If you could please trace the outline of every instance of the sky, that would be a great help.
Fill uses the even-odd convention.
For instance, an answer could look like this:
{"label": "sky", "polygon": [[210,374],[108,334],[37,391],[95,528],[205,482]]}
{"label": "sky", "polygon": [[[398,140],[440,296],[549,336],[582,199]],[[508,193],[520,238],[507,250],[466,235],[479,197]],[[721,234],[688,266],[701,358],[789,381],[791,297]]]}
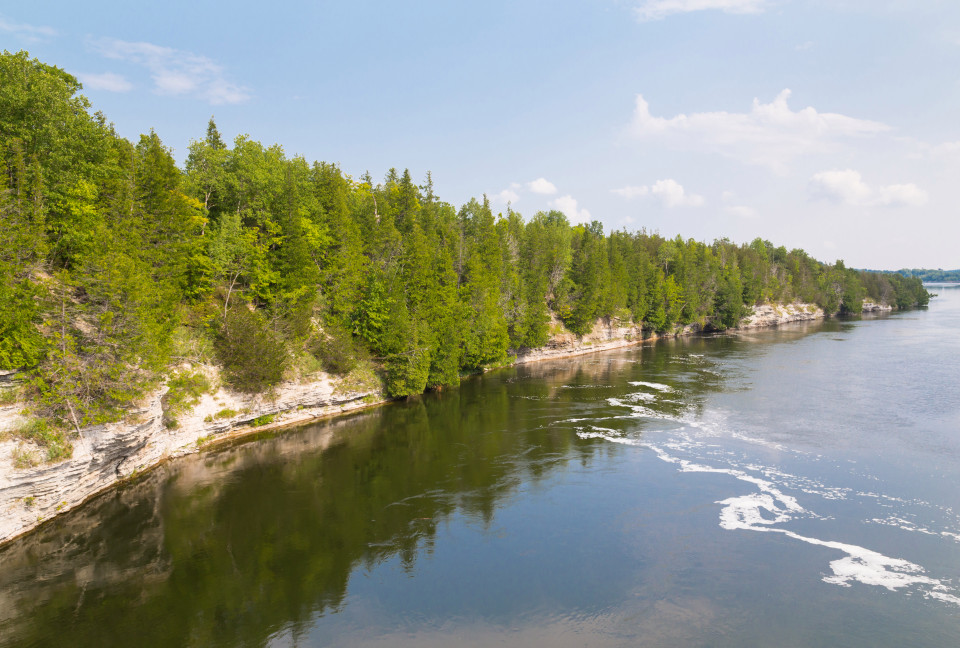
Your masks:
{"label": "sky", "polygon": [[171,0],[161,3],[32,0],[0,6],[0,49],[23,51],[78,76],[94,109],[103,112],[122,136],[135,140],[153,128],[182,165],[191,140],[203,138],[212,115],[225,139],[243,134],[309,160],[336,162],[349,176],[382,178],[390,168],[407,169],[421,183],[430,171],[439,198],[458,206],[484,194],[499,213],[511,208],[528,218],[540,210],[561,209],[572,222],[602,221],[605,230],[640,230],[710,242],[721,237],[744,243],[759,237],[829,262],[842,258],[849,268],[960,268],[960,2],[952,0],[746,0],[367,1],[208,2]]}

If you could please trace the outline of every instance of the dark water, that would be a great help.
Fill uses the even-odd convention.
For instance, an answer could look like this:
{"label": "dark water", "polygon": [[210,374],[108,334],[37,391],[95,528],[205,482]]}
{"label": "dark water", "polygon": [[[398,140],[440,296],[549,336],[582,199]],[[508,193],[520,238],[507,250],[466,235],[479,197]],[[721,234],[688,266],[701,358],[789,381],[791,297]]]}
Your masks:
{"label": "dark water", "polygon": [[490,373],[453,390],[174,462],[0,550],[0,646],[955,646],[960,638],[960,290],[943,288],[928,310],[854,321],[835,321],[736,336],[685,340]]}

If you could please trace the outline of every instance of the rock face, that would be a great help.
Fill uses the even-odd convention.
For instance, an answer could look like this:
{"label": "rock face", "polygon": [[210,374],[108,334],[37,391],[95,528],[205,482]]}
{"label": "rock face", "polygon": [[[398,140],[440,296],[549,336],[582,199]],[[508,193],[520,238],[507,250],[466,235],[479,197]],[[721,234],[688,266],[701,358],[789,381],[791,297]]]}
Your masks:
{"label": "rock face", "polygon": [[765,304],[753,307],[751,314],[741,320],[738,329],[750,329],[774,326],[795,322],[823,319],[825,315],[823,310],[815,304],[794,303],[792,304]]}
{"label": "rock face", "polygon": [[[0,543],[26,532],[46,519],[75,507],[93,495],[166,459],[197,451],[204,441],[253,431],[252,422],[262,416],[275,416],[268,426],[289,425],[365,407],[384,400],[379,393],[372,391],[337,392],[335,383],[325,376],[318,381],[302,384],[290,383],[282,385],[270,396],[246,396],[220,391],[212,395],[206,394],[190,414],[178,417],[179,428],[168,429],[163,425],[162,391],[155,393],[139,410],[131,411],[123,423],[101,425],[83,429],[82,438],[75,440],[73,457],[57,463],[15,470],[13,455],[19,444],[11,439],[0,443]],[[0,412],[0,429],[15,425],[20,407],[4,407]]]}
{"label": "rock face", "polygon": [[890,312],[894,309],[892,306],[884,303],[877,303],[864,299],[862,305],[862,312],[867,313],[883,313]]}
{"label": "rock face", "polygon": [[[285,383],[269,395],[246,396],[221,390],[214,394],[205,394],[190,413],[177,416],[178,427],[170,430],[163,425],[162,389],[126,417],[125,422],[86,428],[75,442],[72,458],[58,463],[15,469],[14,455],[20,443],[12,439],[0,441],[0,544],[28,531],[47,519],[75,507],[90,497],[166,459],[196,452],[204,441],[242,435],[255,430],[300,423],[365,407],[385,400],[380,392],[369,389],[346,390],[328,376],[307,383]],[[657,335],[644,336],[642,329],[631,322],[598,319],[590,333],[580,338],[566,331],[555,317],[550,324],[554,333],[545,347],[520,351],[515,362],[519,364],[578,355],[624,347],[655,339]],[[809,304],[759,305],[740,323],[743,330],[823,318],[823,310]],[[0,406],[0,431],[14,427],[20,419],[20,406]],[[698,326],[687,326],[666,336],[698,333]],[[254,428],[256,418],[275,416],[268,424]]]}
{"label": "rock face", "polygon": [[643,341],[642,329],[631,322],[621,322],[617,320],[597,319],[591,331],[581,338],[563,329],[561,322],[551,313],[551,329],[564,331],[551,335],[549,342],[543,347],[522,350],[517,354],[516,364],[521,364],[554,358],[568,357],[628,346]]}

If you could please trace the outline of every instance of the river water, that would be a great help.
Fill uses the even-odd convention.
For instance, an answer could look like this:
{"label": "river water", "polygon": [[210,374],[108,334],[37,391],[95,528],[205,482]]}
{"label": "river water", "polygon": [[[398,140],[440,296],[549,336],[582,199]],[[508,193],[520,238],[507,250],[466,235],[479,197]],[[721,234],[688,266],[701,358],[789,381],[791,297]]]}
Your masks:
{"label": "river water", "polygon": [[960,289],[936,286],[930,308],[883,317],[831,321],[735,335],[686,339],[497,371],[464,382],[460,388],[257,439],[170,463],[0,550],[0,646],[954,646],[960,637]]}

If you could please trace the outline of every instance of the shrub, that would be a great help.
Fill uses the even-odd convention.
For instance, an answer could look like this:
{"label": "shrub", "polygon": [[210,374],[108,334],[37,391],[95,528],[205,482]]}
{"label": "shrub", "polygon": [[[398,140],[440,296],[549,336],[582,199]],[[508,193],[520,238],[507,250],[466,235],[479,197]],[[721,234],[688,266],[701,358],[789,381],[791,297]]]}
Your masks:
{"label": "shrub", "polygon": [[251,426],[257,427],[267,425],[275,420],[276,416],[274,413],[269,415],[263,415],[259,416],[251,421]]}
{"label": "shrub", "polygon": [[283,340],[270,328],[268,323],[259,312],[250,311],[247,307],[241,305],[230,310],[225,318],[215,343],[217,355],[224,368],[225,377],[230,386],[242,392],[253,393],[261,392],[280,382],[289,361],[289,356]]}
{"label": "shrub", "polygon": [[175,375],[167,381],[168,389],[162,400],[164,425],[171,429],[178,427],[176,416],[193,408],[199,401],[202,395],[210,390],[211,386],[205,375],[199,372],[194,373],[182,372]]}
{"label": "shrub", "polygon": [[13,450],[12,457],[15,468],[22,469],[33,467],[39,464],[39,460],[35,452],[26,449],[21,445]]}
{"label": "shrub", "polygon": [[329,373],[341,376],[347,375],[356,367],[359,360],[360,350],[349,332],[337,327],[329,326],[324,330],[318,333],[308,344],[308,351],[321,362],[323,369]]}
{"label": "shrub", "polygon": [[73,447],[65,432],[53,427],[45,420],[33,418],[21,423],[14,431],[15,435],[23,439],[32,441],[46,449],[46,461],[54,461],[72,456]]}

